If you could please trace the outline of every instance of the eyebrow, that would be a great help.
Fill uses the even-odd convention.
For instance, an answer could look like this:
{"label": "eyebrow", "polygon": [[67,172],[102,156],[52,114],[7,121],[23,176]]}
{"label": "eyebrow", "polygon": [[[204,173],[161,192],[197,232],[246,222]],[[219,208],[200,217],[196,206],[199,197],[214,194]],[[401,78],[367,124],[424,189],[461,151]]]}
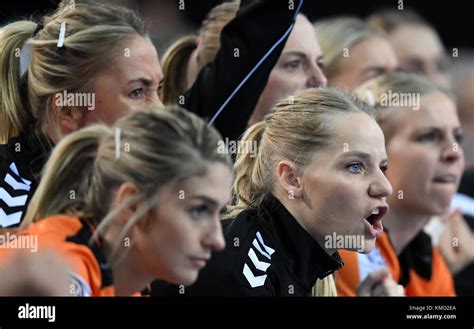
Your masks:
{"label": "eyebrow", "polygon": [[153,81],[149,79],[142,77],[141,78],[137,78],[135,79],[129,80],[127,84],[129,85],[133,83],[139,82],[145,85],[146,86],[151,86],[153,83]]}
{"label": "eyebrow", "polygon": [[215,200],[206,196],[202,195],[198,195],[194,196],[191,196],[190,199],[198,199],[210,205],[211,206],[216,207],[218,206],[218,202]]}
{"label": "eyebrow", "polygon": [[[369,161],[371,160],[371,155],[367,153],[358,151],[351,151],[349,152],[345,152],[340,156],[343,157],[347,157],[352,156],[360,158],[364,160]],[[388,159],[386,158],[384,158],[381,162],[381,163],[386,164],[388,163]]]}
{"label": "eyebrow", "polygon": [[[284,55],[290,55],[297,56],[306,60],[308,60],[308,56],[304,53],[299,51],[291,51],[281,54]],[[324,55],[322,54],[316,58],[316,62],[320,61],[324,59]]]}

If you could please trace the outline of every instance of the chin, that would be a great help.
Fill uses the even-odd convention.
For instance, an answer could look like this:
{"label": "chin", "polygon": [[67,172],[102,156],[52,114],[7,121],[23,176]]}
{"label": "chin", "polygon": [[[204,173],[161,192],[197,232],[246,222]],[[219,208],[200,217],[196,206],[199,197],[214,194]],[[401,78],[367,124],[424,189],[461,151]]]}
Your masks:
{"label": "chin", "polygon": [[366,254],[370,253],[374,250],[375,246],[376,239],[375,238],[369,239],[365,238],[367,239],[364,239],[364,247],[362,251],[358,251],[359,253]]}

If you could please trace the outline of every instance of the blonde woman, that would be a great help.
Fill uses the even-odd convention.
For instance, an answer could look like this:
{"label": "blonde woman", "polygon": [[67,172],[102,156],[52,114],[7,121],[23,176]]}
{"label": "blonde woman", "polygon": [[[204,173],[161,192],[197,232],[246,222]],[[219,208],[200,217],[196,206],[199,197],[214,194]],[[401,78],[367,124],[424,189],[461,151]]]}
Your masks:
{"label": "blonde woman", "polygon": [[0,227],[16,226],[20,223],[38,182],[38,177],[53,145],[66,135],[92,123],[99,122],[110,124],[126,114],[160,102],[157,92],[162,75],[157,53],[146,32],[142,20],[133,12],[124,8],[107,5],[67,2],[51,14],[45,17],[38,23],[31,21],[16,21],[1,28],[0,75],[2,83],[0,89]]}
{"label": "blonde woman", "polygon": [[[346,249],[367,253],[373,249],[376,238],[383,232],[382,219],[388,210],[386,199],[391,193],[392,189],[384,174],[387,164],[383,133],[375,121],[370,107],[344,92],[331,89],[308,89],[295,94],[293,98],[281,100],[264,120],[250,127],[245,133],[235,165],[236,177],[233,188],[233,202],[228,206],[223,226],[226,243],[225,251],[217,254],[200,276],[196,284],[186,289],[185,295],[272,296],[334,295],[335,288],[331,275],[343,266],[337,250]],[[386,271],[373,273],[360,287],[360,295],[380,295],[401,293]],[[177,293],[179,288],[156,284],[154,294],[161,295]],[[248,152],[250,144],[257,144],[258,152]]]}
{"label": "blonde woman", "polygon": [[[423,77],[404,73],[394,73],[369,82],[358,90],[360,96],[373,102],[378,112],[377,119],[385,135],[387,152],[390,160],[387,176],[395,192],[387,199],[391,209],[383,221],[387,231],[377,240],[376,249],[369,255],[358,255],[342,252],[342,257],[346,265],[336,278],[339,294],[344,295],[354,295],[357,284],[370,272],[381,267],[390,268],[393,279],[404,286],[407,296],[451,296],[455,294],[452,276],[438,248],[433,247],[430,237],[422,230],[432,216],[439,216],[449,212],[451,200],[457,190],[464,166],[463,152],[460,145],[463,134],[457,114],[455,104],[450,94]],[[471,248],[473,242],[458,241],[462,247],[458,248],[458,253]]]}
{"label": "blonde woman", "polygon": [[357,17],[337,17],[320,20],[315,22],[314,26],[324,54],[324,72],[328,80],[330,86],[340,87],[352,91],[366,81],[386,73],[396,70],[398,66],[398,60],[392,47],[385,34],[371,27],[364,21],[358,18]]}
{"label": "blonde woman", "polygon": [[[216,130],[194,115],[178,108],[135,113],[117,122],[114,129],[101,125],[85,128],[68,136],[57,145],[46,165],[43,178],[30,204],[20,233],[38,237],[38,250],[57,252],[71,268],[70,278],[72,282],[70,294],[99,296],[108,295],[131,295],[146,288],[148,283],[157,278],[188,286],[196,280],[199,270],[203,268],[211,256],[211,251],[222,249],[224,244],[219,214],[229,198],[232,178],[231,163],[227,155],[218,152],[219,135]],[[116,153],[117,130],[125,148]],[[2,261],[6,259],[7,249],[2,249]]]}
{"label": "blonde woman", "polygon": [[446,88],[450,88],[449,63],[449,59],[441,39],[434,27],[415,12],[409,9],[400,10],[392,9],[388,9],[375,12],[369,16],[368,23],[373,27],[386,33],[400,63],[400,67],[403,71],[425,75],[430,80]]}

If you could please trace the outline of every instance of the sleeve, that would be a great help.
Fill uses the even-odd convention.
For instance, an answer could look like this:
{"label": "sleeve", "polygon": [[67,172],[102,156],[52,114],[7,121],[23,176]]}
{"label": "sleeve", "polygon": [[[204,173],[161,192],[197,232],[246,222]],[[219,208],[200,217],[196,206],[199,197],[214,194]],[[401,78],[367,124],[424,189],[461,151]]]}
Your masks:
{"label": "sleeve", "polygon": [[253,1],[243,0],[239,11],[234,19],[226,25],[221,34],[221,47],[214,60],[202,68],[194,84],[185,94],[185,108],[203,118],[210,120],[220,132],[223,138],[234,140],[238,139],[245,129],[248,121],[268,80],[270,73],[277,61],[285,44],[303,0],[297,0],[292,7],[287,0],[263,0]]}
{"label": "sleeve", "polygon": [[101,271],[96,259],[91,250],[85,246],[69,242],[65,242],[60,246],[56,247],[52,250],[57,250],[68,265],[71,270],[69,273],[69,278],[71,282],[69,289],[69,294],[72,296],[101,296]]}

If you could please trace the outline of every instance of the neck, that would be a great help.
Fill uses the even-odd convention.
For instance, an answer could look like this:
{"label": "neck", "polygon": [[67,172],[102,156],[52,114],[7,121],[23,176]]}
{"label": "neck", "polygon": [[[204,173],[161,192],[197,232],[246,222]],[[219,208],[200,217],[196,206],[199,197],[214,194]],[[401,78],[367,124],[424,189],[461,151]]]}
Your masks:
{"label": "neck", "polygon": [[[117,261],[112,260],[110,263],[112,269],[115,292],[116,296],[129,296],[144,289],[153,279],[145,274],[143,270],[143,262],[140,262],[141,258],[135,255],[133,246],[129,248],[124,248],[119,252],[120,254],[125,253],[121,258],[119,254]],[[112,252],[108,252],[106,255],[107,261],[111,260]],[[107,250],[111,250],[109,247]]]}
{"label": "neck", "polygon": [[403,250],[416,236],[423,228],[431,216],[411,213],[392,207],[387,215],[383,218],[383,224],[389,231],[390,239],[398,256]]}

